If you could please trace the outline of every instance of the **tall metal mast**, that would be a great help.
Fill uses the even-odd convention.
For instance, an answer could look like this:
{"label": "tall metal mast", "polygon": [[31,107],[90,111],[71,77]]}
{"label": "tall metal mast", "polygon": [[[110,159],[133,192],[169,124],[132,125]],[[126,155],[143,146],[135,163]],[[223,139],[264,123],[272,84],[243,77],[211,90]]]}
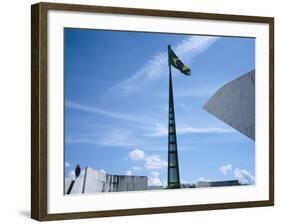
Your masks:
{"label": "tall metal mast", "polygon": [[170,52],[170,45],[168,46],[169,74],[169,109],[168,130],[168,188],[180,188],[180,176],[179,172],[178,153],[177,147],[176,126],[175,118],[174,103],[173,94],[172,77],[171,73]]}

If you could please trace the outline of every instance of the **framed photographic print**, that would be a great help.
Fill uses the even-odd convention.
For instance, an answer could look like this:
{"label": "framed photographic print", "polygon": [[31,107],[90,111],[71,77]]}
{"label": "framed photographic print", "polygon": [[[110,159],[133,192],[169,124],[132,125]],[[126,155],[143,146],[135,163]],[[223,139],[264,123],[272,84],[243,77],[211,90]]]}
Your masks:
{"label": "framed photographic print", "polygon": [[31,217],[39,221],[66,219],[147,214],[264,206],[273,206],[274,199],[274,18],[263,17],[142,9],[48,3],[32,4],[32,67],[32,165],[32,200]]}

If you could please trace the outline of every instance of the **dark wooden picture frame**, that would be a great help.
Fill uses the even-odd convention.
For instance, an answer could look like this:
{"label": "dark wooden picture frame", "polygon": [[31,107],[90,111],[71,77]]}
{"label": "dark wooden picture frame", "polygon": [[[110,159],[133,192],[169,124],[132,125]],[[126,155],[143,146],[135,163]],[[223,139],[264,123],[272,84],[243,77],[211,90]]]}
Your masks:
{"label": "dark wooden picture frame", "polygon": [[[31,215],[32,218],[40,221],[52,220],[71,219],[133,215],[179,212],[234,208],[268,206],[274,206],[274,18],[266,17],[231,15],[174,11],[170,11],[130,8],[106,7],[100,6],[80,5],[49,3],[39,3],[31,6],[31,57],[32,61],[31,66],[31,114],[32,118],[31,125],[31,132],[32,136],[31,153]],[[148,16],[154,16],[172,18],[191,18],[208,20],[263,23],[269,25],[269,103],[269,200],[259,201],[248,201],[228,203],[223,203],[196,205],[145,208],[99,211],[78,212],[72,213],[48,214],[47,165],[48,144],[47,143],[47,126],[48,122],[47,115],[47,110],[48,106],[47,99],[48,84],[47,71],[48,66],[47,55],[47,14],[49,10],[62,10],[66,11],[91,12]]]}

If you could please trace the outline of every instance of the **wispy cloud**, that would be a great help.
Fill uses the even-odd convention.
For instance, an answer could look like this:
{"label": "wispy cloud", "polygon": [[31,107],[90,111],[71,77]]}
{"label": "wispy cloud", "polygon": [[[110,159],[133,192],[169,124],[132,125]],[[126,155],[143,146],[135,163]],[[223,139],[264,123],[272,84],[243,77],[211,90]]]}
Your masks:
{"label": "wispy cloud", "polygon": [[[107,128],[98,133],[82,135],[73,137],[74,136],[70,136],[65,139],[66,144],[90,144],[103,146],[118,147],[122,147],[126,148],[131,147],[139,147],[139,145],[147,145],[148,143],[146,137],[152,138],[167,137],[168,135],[168,129],[163,125],[158,124],[154,124],[150,127],[139,131],[138,135],[131,129],[116,128],[114,127]],[[177,135],[194,134],[209,134],[224,133],[226,134],[235,132],[231,129],[217,127],[211,128],[198,127],[186,126],[178,126],[177,129]],[[141,154],[142,150],[136,149],[129,154],[129,158],[136,158],[133,160],[143,159],[145,156]],[[154,150],[158,147],[153,146]]]}
{"label": "wispy cloud", "polygon": [[161,157],[161,155],[148,155],[150,156],[146,156],[145,161],[145,163],[144,167],[148,170],[156,170],[154,169],[158,170],[161,169],[166,168],[168,164],[167,161],[163,160]]}
{"label": "wispy cloud", "polygon": [[[160,80],[163,76],[163,71],[167,63],[167,52],[160,52],[152,57],[152,58],[145,63],[143,67],[133,74],[127,79],[124,80],[117,84],[107,91],[107,95],[113,96],[117,94],[121,96],[129,95],[143,89],[155,81]],[[179,57],[184,61],[190,64],[191,60],[195,57],[209,48],[219,37],[195,36],[185,38],[175,46],[173,48]]]}
{"label": "wispy cloud", "polygon": [[84,112],[93,114],[107,117],[120,120],[135,122],[139,123],[138,119],[134,116],[127,114],[114,112],[97,108],[91,106],[85,105],[71,101],[66,101],[66,102],[65,106],[68,108]]}
{"label": "wispy cloud", "polygon": [[[234,130],[226,128],[214,127],[202,127],[184,126],[181,126],[177,127],[177,135],[183,135],[191,133],[195,134],[214,133],[233,133],[234,131]],[[151,133],[144,134],[146,135],[144,136],[153,137],[161,137],[166,136],[168,135],[168,131],[167,127],[162,125],[159,125],[155,127]]]}
{"label": "wispy cloud", "polygon": [[103,146],[118,147],[122,146],[123,147],[135,147],[143,142],[143,141],[135,136],[133,131],[132,130],[116,128],[111,128],[113,129],[107,130],[101,134],[97,133],[93,135],[89,135],[85,137],[83,136],[79,136],[75,138],[71,137],[67,137],[66,139],[66,143],[79,144],[91,144]]}
{"label": "wispy cloud", "polygon": [[188,112],[191,111],[192,107],[191,109],[191,106],[188,106],[188,105],[184,103],[180,103],[179,106],[184,110]]}
{"label": "wispy cloud", "polygon": [[218,85],[204,85],[200,87],[202,88],[192,88],[187,91],[185,90],[187,89],[175,89],[174,92],[174,97],[177,98],[197,97],[203,97],[210,96],[215,93],[218,88],[223,85],[220,83],[216,84]]}
{"label": "wispy cloud", "polygon": [[70,163],[66,161],[65,163],[65,167],[68,168],[72,165]]}

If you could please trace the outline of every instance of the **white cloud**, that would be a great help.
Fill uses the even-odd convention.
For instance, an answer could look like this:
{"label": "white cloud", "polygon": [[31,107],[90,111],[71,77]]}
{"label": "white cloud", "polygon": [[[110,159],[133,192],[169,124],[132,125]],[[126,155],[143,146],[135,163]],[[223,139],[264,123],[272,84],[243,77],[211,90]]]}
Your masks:
{"label": "white cloud", "polygon": [[150,155],[145,157],[145,162],[144,167],[149,170],[158,169],[162,169],[166,167],[167,167],[168,163],[166,162],[168,161],[162,160],[160,155]]}
{"label": "white cloud", "polygon": [[[135,149],[135,150],[129,152],[129,153],[128,157],[133,161],[144,161],[144,167],[148,170],[155,170],[162,169],[166,167],[167,167],[167,161],[163,160],[161,157],[161,155],[155,154],[150,155],[145,153],[144,151],[139,149]],[[139,169],[139,167],[134,167],[134,169]]]}
{"label": "white cloud", "polygon": [[[237,167],[236,166],[234,170],[234,168],[232,164],[226,164],[228,165],[221,166],[219,169],[221,173],[225,175],[230,174],[232,174],[234,178],[238,179],[238,181],[242,184],[254,184],[255,182],[255,178],[250,172],[245,169],[241,169]],[[232,171],[234,172],[231,172]]]}
{"label": "white cloud", "polygon": [[145,152],[139,149],[136,149],[130,152],[129,153],[129,158],[134,161],[139,160],[145,159],[144,158],[145,154],[143,153]]}
{"label": "white cloud", "polygon": [[160,178],[160,173],[156,171],[151,171],[149,176],[148,177],[148,185],[151,186],[163,186],[163,183]]}
{"label": "white cloud", "polygon": [[132,173],[132,170],[127,170],[125,173],[125,175],[130,175],[131,177]]}
{"label": "white cloud", "polygon": [[[128,79],[124,80],[113,87],[113,88],[109,89],[107,93],[112,96],[117,94],[118,95],[128,95],[144,89],[147,86],[163,77],[163,70],[167,65],[167,51],[164,51],[155,55],[149,60],[146,62],[142,68],[130,76]],[[219,37],[195,36],[191,36],[193,37],[188,37],[183,39],[178,45],[172,46],[177,55],[185,62],[190,64],[191,60],[198,55],[209,48]]]}
{"label": "white cloud", "polygon": [[68,168],[72,165],[70,163],[66,161],[65,163],[65,167]]}
{"label": "white cloud", "polygon": [[241,184],[254,184],[255,182],[255,177],[248,171],[244,169],[242,170],[238,168],[237,168],[233,170],[234,174],[234,177],[238,179]]}
{"label": "white cloud", "polygon": [[222,166],[218,169],[225,175],[229,172],[227,171],[231,171],[233,168],[232,169],[232,164],[228,164],[226,165]]}
{"label": "white cloud", "polygon": [[103,173],[107,173],[106,172],[104,169],[100,169],[99,172]]}
{"label": "white cloud", "polygon": [[143,167],[137,166],[132,166],[131,169],[135,171],[140,171],[142,168]]}
{"label": "white cloud", "polygon": [[210,180],[203,178],[205,177],[200,177],[199,176],[198,181],[207,182]]}

